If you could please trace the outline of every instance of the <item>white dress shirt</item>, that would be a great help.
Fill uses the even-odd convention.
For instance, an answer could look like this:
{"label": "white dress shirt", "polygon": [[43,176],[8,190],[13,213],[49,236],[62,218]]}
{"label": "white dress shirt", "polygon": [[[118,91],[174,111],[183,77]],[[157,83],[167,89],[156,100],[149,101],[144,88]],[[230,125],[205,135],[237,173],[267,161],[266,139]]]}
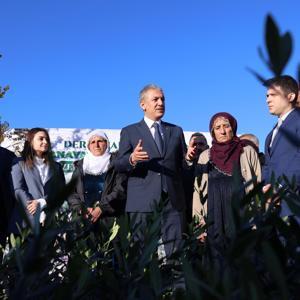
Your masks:
{"label": "white dress shirt", "polygon": [[[35,155],[34,161],[34,165],[38,170],[43,185],[45,185],[47,179],[49,174],[49,165],[45,163],[45,160],[36,156]],[[40,206],[40,209],[43,210],[44,209],[46,205],[46,200],[43,198],[39,198],[41,199],[36,199],[38,202]],[[45,219],[45,213],[42,211],[40,217],[40,222],[42,223]]]}
{"label": "white dress shirt", "polygon": [[145,116],[144,115],[144,120],[146,124],[150,130],[151,134],[154,139],[155,129],[153,125],[155,123],[157,123],[159,126],[160,131],[163,141],[164,139],[164,138],[162,130],[161,120],[155,121],[152,120]]}

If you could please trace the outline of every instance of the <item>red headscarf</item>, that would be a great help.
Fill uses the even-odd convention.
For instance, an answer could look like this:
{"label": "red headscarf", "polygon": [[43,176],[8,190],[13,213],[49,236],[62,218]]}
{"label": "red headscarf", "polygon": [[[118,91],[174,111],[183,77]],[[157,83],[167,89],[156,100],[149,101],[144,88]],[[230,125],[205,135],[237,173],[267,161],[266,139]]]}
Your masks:
{"label": "red headscarf", "polygon": [[[227,174],[232,175],[234,167],[239,164],[240,155],[243,151],[243,147],[247,144],[236,136],[237,128],[237,121],[233,116],[228,113],[224,112],[219,112],[212,117],[210,121],[209,128],[210,132],[212,136],[212,146],[210,150],[210,159],[213,164],[221,171]],[[218,117],[222,117],[228,120],[231,126],[233,133],[233,138],[229,141],[222,143],[218,142],[215,138],[213,134],[213,125],[215,121]]]}

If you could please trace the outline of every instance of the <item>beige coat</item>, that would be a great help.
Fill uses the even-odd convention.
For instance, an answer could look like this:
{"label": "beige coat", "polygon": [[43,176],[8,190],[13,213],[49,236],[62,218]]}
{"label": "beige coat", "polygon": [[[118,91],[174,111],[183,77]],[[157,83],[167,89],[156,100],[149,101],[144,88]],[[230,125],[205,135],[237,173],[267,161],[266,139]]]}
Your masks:
{"label": "beige coat", "polygon": [[[247,146],[242,149],[245,150],[241,153],[240,160],[241,172],[245,182],[249,182],[252,178],[252,173],[254,173],[257,178],[257,182],[261,182],[261,168],[259,160],[257,153],[254,148],[250,146]],[[208,173],[203,173],[201,180],[197,177],[195,178],[193,200],[193,216],[198,216],[201,223],[204,221],[203,217],[207,216],[207,193],[208,177]],[[204,165],[208,163],[209,159],[209,149],[202,152],[199,158],[198,163]],[[253,182],[245,188],[247,194],[253,187]]]}

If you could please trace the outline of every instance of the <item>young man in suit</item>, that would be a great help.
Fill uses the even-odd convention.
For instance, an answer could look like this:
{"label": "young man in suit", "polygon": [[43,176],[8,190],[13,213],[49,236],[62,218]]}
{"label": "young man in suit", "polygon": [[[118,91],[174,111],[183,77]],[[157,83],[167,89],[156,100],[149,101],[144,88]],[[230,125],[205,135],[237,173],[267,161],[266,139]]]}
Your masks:
{"label": "young man in suit", "polygon": [[[273,129],[267,136],[265,144],[265,164],[263,168],[263,177],[266,183],[269,183],[273,173],[275,178],[282,177],[284,174],[290,181],[294,177],[296,181],[296,185],[300,188],[300,112],[299,108],[296,108],[296,103],[299,89],[297,81],[290,76],[284,75],[267,80],[264,84],[267,88],[266,100],[270,113],[278,117],[276,126]],[[282,202],[282,215],[290,215],[290,212],[285,202]],[[267,184],[264,188],[265,192],[271,186]],[[284,185],[284,180],[281,180],[280,184]]]}
{"label": "young man in suit", "polygon": [[156,206],[160,201],[163,195],[167,195],[167,200],[163,209],[161,228],[161,237],[164,244],[164,250],[167,258],[181,246],[182,234],[185,223],[185,198],[183,186],[182,174],[183,168],[187,167],[188,161],[193,160],[196,152],[195,147],[190,146],[187,151],[182,129],[175,125],[165,122],[161,120],[165,112],[165,97],[162,89],[155,85],[147,85],[140,91],[140,106],[144,113],[144,118],[139,122],[128,126],[122,129],[119,148],[119,154],[115,164],[116,171],[128,173],[128,183],[126,209],[130,216],[135,216],[136,222],[140,222],[145,224],[147,216],[153,212]]}

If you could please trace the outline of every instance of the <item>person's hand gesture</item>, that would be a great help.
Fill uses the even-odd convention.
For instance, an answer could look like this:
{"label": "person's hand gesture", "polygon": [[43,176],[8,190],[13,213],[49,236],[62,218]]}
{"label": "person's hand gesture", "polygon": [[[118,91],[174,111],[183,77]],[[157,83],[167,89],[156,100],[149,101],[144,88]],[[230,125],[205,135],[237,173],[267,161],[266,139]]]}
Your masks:
{"label": "person's hand gesture", "polygon": [[140,161],[144,161],[149,160],[149,156],[147,152],[145,151],[143,151],[142,140],[140,139],[133,152],[130,157],[130,160],[133,165]]}
{"label": "person's hand gesture", "polygon": [[186,160],[188,161],[192,161],[196,159],[197,155],[197,145],[195,143],[196,137],[194,137],[190,140],[188,148],[186,155]]}

